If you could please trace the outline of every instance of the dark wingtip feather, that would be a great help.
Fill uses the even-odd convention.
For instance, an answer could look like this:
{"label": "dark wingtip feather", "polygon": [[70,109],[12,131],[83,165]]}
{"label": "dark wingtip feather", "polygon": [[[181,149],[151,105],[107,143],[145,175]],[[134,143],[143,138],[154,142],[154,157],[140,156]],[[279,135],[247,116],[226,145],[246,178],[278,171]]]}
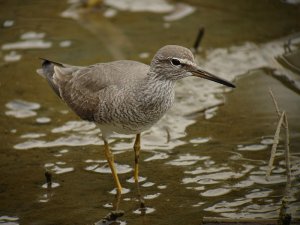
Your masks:
{"label": "dark wingtip feather", "polygon": [[52,64],[62,67],[63,67],[65,66],[61,63],[50,60],[40,57],[38,58],[41,60],[43,60],[42,64],[43,68],[44,66],[48,66]]}

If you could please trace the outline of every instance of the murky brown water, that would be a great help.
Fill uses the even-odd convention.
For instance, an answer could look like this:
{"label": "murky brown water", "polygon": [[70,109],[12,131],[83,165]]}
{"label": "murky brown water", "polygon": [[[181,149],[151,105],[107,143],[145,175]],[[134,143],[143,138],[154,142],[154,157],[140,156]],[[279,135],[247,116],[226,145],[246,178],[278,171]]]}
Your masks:
{"label": "murky brown water", "polygon": [[[276,218],[285,184],[285,166],[283,154],[283,144],[281,143],[271,179],[267,182],[264,178],[277,119],[273,105],[268,93],[268,87],[272,88],[282,109],[286,110],[290,124],[293,181],[289,210],[294,217],[300,217],[299,169],[300,165],[300,104],[299,91],[295,90],[300,76],[282,67],[274,58],[283,53],[283,46],[289,36],[300,31],[300,5],[285,4],[279,1],[227,1],[184,1],[185,5],[177,5],[173,2],[160,2],[159,8],[150,4],[146,5],[148,12],[137,11],[146,6],[123,7],[124,11],[115,9],[110,6],[76,16],[68,3],[61,1],[1,1],[0,78],[1,139],[0,156],[0,224],[94,224],[111,211],[114,203],[113,182],[103,156],[99,129],[93,124],[80,121],[55,95],[44,80],[34,72],[39,65],[38,57],[45,57],[69,63],[82,65],[123,58],[138,60],[148,63],[157,49],[166,44],[174,43],[186,46],[192,46],[199,26],[205,26],[206,32],[197,60],[208,70],[231,80],[236,79],[237,88],[232,92],[209,82],[187,79],[177,84],[177,103],[168,115],[156,126],[142,136],[141,190],[145,198],[148,214],[140,217],[137,210],[139,206],[132,177],[133,154],[131,136],[115,136],[111,144],[115,154],[121,181],[127,193],[121,196],[120,208],[126,212],[119,222],[123,224],[199,224],[203,216],[217,216],[231,218]],[[51,191],[47,190],[44,175],[45,169],[53,173],[53,187]],[[279,82],[273,75],[282,74],[294,81],[293,85]],[[291,48],[299,48],[299,39],[296,44]],[[190,15],[180,18],[185,13]]]}

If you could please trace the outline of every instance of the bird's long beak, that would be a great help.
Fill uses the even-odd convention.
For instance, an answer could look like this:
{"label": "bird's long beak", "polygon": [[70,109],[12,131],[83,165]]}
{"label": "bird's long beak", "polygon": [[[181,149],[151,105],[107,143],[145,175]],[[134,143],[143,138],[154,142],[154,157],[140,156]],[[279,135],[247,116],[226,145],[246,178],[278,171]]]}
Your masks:
{"label": "bird's long beak", "polygon": [[199,67],[195,67],[197,68],[193,68],[195,69],[190,72],[195,76],[210,80],[224,85],[232,88],[235,88],[235,85],[228,81],[218,77],[210,73],[203,70]]}

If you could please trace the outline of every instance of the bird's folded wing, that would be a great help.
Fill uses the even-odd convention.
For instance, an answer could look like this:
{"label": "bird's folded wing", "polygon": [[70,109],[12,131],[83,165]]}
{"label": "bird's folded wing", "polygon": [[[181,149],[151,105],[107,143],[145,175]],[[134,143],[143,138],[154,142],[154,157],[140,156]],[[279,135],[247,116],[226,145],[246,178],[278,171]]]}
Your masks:
{"label": "bird's folded wing", "polygon": [[55,79],[59,87],[61,98],[82,118],[88,120],[93,121],[93,116],[98,108],[100,101],[104,101],[102,93],[113,87],[125,85],[131,82],[136,82],[140,79],[144,78],[147,74],[149,66],[138,62],[125,60],[121,61],[118,61],[107,63],[96,64],[88,67],[83,67],[71,72],[71,74],[67,74],[68,67],[61,67],[55,70]]}

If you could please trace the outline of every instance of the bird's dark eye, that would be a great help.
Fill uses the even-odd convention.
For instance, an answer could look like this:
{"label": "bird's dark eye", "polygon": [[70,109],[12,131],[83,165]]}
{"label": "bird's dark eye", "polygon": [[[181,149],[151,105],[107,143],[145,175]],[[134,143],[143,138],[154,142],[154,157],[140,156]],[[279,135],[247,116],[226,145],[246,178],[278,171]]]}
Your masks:
{"label": "bird's dark eye", "polygon": [[177,59],[171,59],[171,61],[172,65],[173,65],[177,66],[181,64],[181,62]]}

